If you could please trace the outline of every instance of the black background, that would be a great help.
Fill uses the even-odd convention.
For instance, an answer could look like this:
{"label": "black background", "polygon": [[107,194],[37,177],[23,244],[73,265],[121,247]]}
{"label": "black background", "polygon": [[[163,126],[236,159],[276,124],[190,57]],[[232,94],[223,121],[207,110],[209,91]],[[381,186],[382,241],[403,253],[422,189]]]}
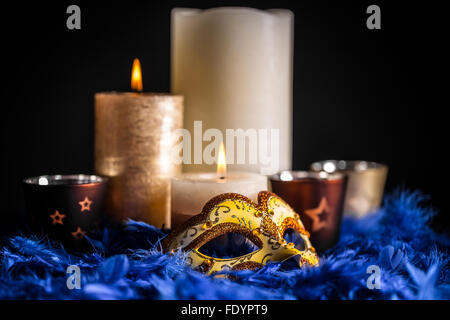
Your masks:
{"label": "black background", "polygon": [[[170,91],[170,9],[176,7],[249,6],[259,8],[290,8],[295,14],[294,103],[294,169],[306,169],[311,161],[327,159],[361,159],[388,163],[390,170],[387,187],[388,193],[398,187],[421,190],[430,195],[429,204],[441,212],[433,225],[443,231],[449,224],[446,180],[448,175],[447,132],[449,98],[448,89],[448,14],[438,2],[417,4],[408,2],[352,1],[225,1],[131,1],[111,2],[57,1],[51,2],[17,2],[7,5],[2,3],[0,20],[2,61],[1,111],[1,184],[0,195],[2,220],[0,230],[11,230],[24,208],[20,181],[23,177],[56,173],[88,173],[93,171],[93,97],[95,92],[108,90],[128,91],[132,59],[138,56],[142,62],[145,91]],[[366,9],[371,3],[381,6],[382,30],[367,30],[366,25]],[[82,30],[66,29],[66,7],[77,3],[81,8]]]}

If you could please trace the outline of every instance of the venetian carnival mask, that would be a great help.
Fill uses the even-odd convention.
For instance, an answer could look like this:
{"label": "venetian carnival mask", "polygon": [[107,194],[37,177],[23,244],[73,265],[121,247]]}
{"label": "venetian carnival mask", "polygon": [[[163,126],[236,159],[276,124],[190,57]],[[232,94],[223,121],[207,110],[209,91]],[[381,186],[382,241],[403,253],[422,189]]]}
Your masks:
{"label": "venetian carnival mask", "polygon": [[[305,229],[299,216],[286,202],[276,195],[267,191],[263,191],[258,194],[258,204],[239,194],[233,193],[225,193],[211,199],[203,208],[201,213],[191,218],[177,228],[167,237],[162,242],[164,252],[172,252],[181,249],[188,253],[187,261],[194,268],[208,274],[212,274],[224,270],[238,270],[259,268],[269,262],[281,262],[295,256],[300,266],[306,265],[315,266],[319,264],[319,259],[309,240],[309,233]],[[252,252],[232,258],[216,258],[200,252],[201,247],[216,238],[231,233],[238,233],[254,244],[258,248]],[[289,230],[298,232],[301,244],[288,243],[284,238],[284,233]]]}

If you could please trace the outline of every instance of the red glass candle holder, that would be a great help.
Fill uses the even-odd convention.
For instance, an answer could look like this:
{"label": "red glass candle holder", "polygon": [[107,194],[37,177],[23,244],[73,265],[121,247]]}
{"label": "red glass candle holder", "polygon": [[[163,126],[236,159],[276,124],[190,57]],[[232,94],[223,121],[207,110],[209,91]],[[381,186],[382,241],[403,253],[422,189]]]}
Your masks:
{"label": "red glass candle holder", "polygon": [[338,241],[339,237],[347,179],[345,175],[339,173],[333,174],[328,174],[324,172],[319,173],[303,171],[284,171],[271,177],[270,179],[273,192],[285,200],[300,216],[303,223],[311,235],[311,241],[315,248],[321,252],[335,245]]}
{"label": "red glass candle holder", "polygon": [[52,239],[59,241],[68,249],[78,251],[83,251],[89,248],[90,246],[86,238],[87,234],[101,222],[103,201],[106,190],[107,182],[106,178],[93,175],[79,175],[50,175],[28,178],[23,181],[23,186],[26,208],[30,218],[30,225],[33,232],[45,235]]}

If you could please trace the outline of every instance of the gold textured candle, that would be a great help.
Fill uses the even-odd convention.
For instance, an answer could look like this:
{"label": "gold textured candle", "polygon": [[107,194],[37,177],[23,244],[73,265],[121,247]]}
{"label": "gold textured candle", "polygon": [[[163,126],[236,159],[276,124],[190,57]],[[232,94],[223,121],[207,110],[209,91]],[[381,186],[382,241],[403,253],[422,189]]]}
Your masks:
{"label": "gold textured candle", "polygon": [[[95,94],[95,173],[109,178],[109,183],[105,206],[106,213],[118,220],[131,219],[144,221],[158,227],[170,227],[170,178],[181,172],[181,166],[173,164],[171,160],[172,148],[176,142],[173,135],[174,131],[182,127],[183,115],[183,96],[165,94],[108,92]],[[132,86],[137,89],[142,88],[142,82],[135,79],[136,74],[141,74],[133,68],[132,75]],[[135,61],[134,66],[139,65]]]}

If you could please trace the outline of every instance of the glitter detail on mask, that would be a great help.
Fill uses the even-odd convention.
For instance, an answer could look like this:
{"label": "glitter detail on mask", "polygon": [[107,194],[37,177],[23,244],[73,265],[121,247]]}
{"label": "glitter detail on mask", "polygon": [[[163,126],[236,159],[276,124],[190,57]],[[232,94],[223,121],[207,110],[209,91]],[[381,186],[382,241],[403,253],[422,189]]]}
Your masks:
{"label": "glitter detail on mask", "polygon": [[[201,213],[193,217],[178,227],[167,237],[162,242],[164,253],[176,249],[181,249],[188,253],[188,262],[193,268],[209,274],[215,274],[223,270],[232,270],[255,269],[269,262],[282,262],[293,256],[300,255],[299,265],[318,265],[319,260],[309,240],[309,234],[305,229],[297,213],[283,200],[273,193],[267,191],[263,191],[258,194],[258,205],[243,195],[232,193],[222,194],[211,199],[204,207]],[[233,232],[238,233],[254,243],[259,249],[242,256],[223,259],[208,256],[202,253],[198,249],[215,238]],[[293,243],[287,243],[283,236],[287,229],[296,230],[305,243],[305,250],[299,251]]]}

